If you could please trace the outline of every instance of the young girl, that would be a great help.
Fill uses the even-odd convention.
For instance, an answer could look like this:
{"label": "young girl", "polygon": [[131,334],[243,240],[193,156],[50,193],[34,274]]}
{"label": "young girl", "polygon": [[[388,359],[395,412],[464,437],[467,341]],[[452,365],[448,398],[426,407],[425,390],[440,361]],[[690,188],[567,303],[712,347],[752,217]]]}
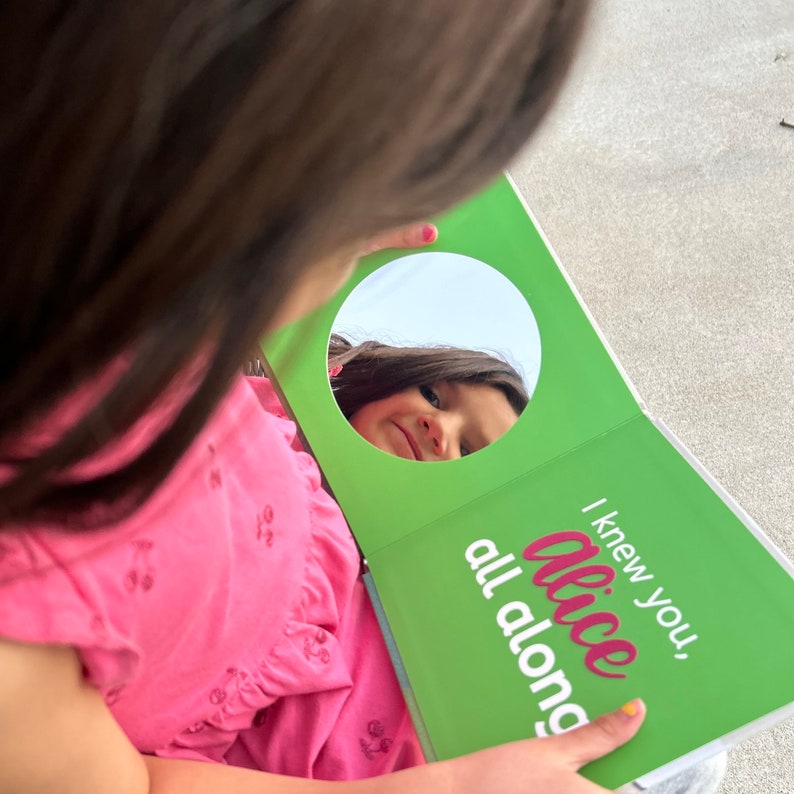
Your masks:
{"label": "young girl", "polygon": [[[264,388],[233,376],[257,336],[326,299],[348,274],[351,256],[374,234],[441,211],[492,176],[529,136],[554,95],[581,28],[582,2],[500,0],[494,8],[466,0],[425,2],[184,0],[107,4],[76,0],[69,3],[3,4],[0,14],[3,120],[0,130],[3,374],[0,402],[0,655],[0,792],[236,792],[352,790],[598,792],[576,769],[632,737],[644,714],[639,701],[563,737],[519,742],[439,764],[423,765],[394,689],[356,574],[356,557],[337,507],[321,489],[315,464],[294,443],[293,428]],[[327,783],[298,776],[344,779],[408,768],[359,782]]]}
{"label": "young girl", "polygon": [[473,453],[493,442],[513,426],[529,401],[526,387],[517,371],[507,362],[483,352],[451,347],[396,347],[369,340],[353,347],[343,336],[334,333],[330,339],[328,362],[332,390],[342,412],[357,432],[380,449],[403,458],[425,461],[449,460]]}

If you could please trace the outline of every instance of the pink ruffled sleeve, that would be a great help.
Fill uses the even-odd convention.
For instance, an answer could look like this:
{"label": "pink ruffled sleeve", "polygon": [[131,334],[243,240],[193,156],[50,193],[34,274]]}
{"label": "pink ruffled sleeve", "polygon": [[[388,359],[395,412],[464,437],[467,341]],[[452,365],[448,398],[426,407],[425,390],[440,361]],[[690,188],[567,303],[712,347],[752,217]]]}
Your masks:
{"label": "pink ruffled sleeve", "polygon": [[140,650],[131,639],[131,623],[135,616],[129,601],[118,597],[119,583],[115,575],[119,548],[108,551],[106,537],[59,537],[52,533],[33,532],[0,536],[0,636],[23,642],[68,645],[79,648],[88,679],[97,687],[106,691],[118,686],[134,675],[140,656]]}

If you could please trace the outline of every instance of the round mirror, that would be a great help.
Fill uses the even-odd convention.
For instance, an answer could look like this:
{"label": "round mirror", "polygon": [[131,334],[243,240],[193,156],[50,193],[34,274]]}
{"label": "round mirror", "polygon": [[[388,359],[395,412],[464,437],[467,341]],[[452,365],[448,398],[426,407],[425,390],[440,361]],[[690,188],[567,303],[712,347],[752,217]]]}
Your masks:
{"label": "round mirror", "polygon": [[348,296],[334,320],[328,352],[328,372],[333,394],[344,416],[361,436],[383,451],[408,460],[437,461],[456,459],[479,451],[510,430],[530,400],[539,376],[541,355],[538,327],[529,305],[514,285],[498,271],[479,260],[453,253],[425,252],[396,258],[363,280]]}

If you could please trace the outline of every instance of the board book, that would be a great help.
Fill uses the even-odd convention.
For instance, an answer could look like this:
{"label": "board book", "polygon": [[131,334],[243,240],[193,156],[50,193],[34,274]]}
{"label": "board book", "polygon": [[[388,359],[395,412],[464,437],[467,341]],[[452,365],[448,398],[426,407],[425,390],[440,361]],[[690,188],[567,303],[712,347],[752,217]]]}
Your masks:
{"label": "board book", "polygon": [[[639,790],[794,714],[794,571],[791,565],[663,424],[648,414],[508,178],[501,177],[495,184],[438,220],[439,238],[424,254],[419,273],[429,280],[438,252],[475,261],[508,283],[528,305],[531,324],[511,330],[520,344],[534,339],[535,359],[524,365],[532,398],[514,427],[492,445],[459,460],[432,463],[406,460],[383,453],[359,437],[340,413],[328,384],[327,344],[341,306],[379,270],[410,265],[411,252],[382,251],[363,260],[350,282],[327,306],[262,342],[267,366],[343,510],[370,569],[371,589],[398,664],[398,672],[429,759],[444,759],[519,738],[562,732],[638,696],[645,700],[649,713],[638,735],[624,747],[584,768],[583,775],[610,789]],[[471,306],[456,309],[466,327],[501,300],[470,284]],[[466,287],[466,277],[446,276],[451,294]]]}

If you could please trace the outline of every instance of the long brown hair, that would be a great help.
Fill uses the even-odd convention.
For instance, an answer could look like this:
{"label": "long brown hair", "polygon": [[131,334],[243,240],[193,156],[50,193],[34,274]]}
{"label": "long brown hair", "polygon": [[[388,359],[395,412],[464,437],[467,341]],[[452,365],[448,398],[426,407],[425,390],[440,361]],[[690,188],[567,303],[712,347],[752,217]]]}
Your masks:
{"label": "long brown hair", "polygon": [[[485,184],[524,143],[550,105],[579,37],[586,0],[257,0],[138,0],[126,3],[44,1],[0,4],[0,249],[3,259],[0,281],[0,462],[8,473],[0,490],[0,522],[59,519],[99,503],[124,512],[142,502],[192,440],[295,279],[313,261],[374,232],[435,214]],[[205,364],[196,385],[173,420],[141,454],[113,472],[75,483],[67,475],[74,465],[107,447],[146,412],[200,350]],[[125,371],[55,443],[26,457],[12,456],[9,448],[61,397],[100,373],[123,353],[128,357]]]}
{"label": "long brown hair", "polygon": [[430,386],[441,381],[489,386],[503,393],[518,417],[530,401],[527,388],[519,373],[507,361],[485,352],[448,346],[418,347],[397,347],[370,340],[353,345],[341,335],[333,334],[329,342],[328,363],[332,391],[343,415],[348,419],[367,404],[390,396],[411,387]]}

